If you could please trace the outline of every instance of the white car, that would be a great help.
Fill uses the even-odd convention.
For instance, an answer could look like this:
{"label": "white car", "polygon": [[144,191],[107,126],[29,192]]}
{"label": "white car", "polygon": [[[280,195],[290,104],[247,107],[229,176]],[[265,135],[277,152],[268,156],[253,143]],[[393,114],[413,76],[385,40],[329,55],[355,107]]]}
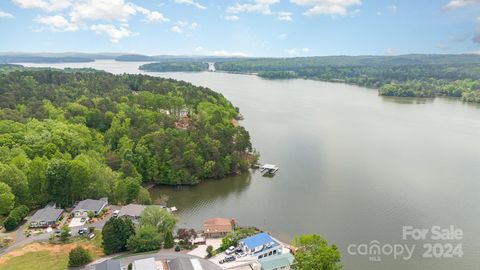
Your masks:
{"label": "white car", "polygon": [[235,249],[235,248],[236,247],[232,246],[228,248],[225,252],[226,255],[230,255],[230,254],[234,253]]}
{"label": "white car", "polygon": [[118,217],[118,216],[120,212],[120,210],[115,210],[113,213],[113,217]]}

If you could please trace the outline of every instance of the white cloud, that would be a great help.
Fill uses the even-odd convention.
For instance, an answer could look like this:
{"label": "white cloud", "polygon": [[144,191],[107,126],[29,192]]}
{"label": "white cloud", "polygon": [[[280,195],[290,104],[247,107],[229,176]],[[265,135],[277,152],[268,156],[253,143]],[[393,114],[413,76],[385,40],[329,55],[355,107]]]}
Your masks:
{"label": "white cloud", "polygon": [[231,16],[226,16],[225,19],[231,21],[238,21],[240,18],[238,16],[234,15],[229,15]]}
{"label": "white cloud", "polygon": [[4,18],[8,19],[12,19],[15,18],[14,15],[11,14],[0,10],[0,19]]}
{"label": "white cloud", "polygon": [[28,9],[32,8],[46,10],[44,11],[50,12],[61,11],[66,9],[70,7],[72,4],[71,0],[13,0],[14,3],[18,6],[22,8],[28,8]]}
{"label": "white cloud", "polygon": [[170,28],[172,32],[178,33],[182,33],[186,31],[184,30],[195,30],[199,25],[198,23],[194,22],[190,23],[186,21],[177,21],[174,26],[173,26]]}
{"label": "white cloud", "polygon": [[445,6],[443,7],[446,9],[454,9],[471,5],[480,4],[480,0],[452,0]]}
{"label": "white cloud", "polygon": [[191,5],[197,8],[202,9],[206,9],[206,7],[197,2],[196,2],[192,0],[175,0],[175,3],[182,4]]}
{"label": "white cloud", "polygon": [[324,15],[339,15],[344,16],[348,14],[348,8],[361,4],[361,0],[289,0],[293,3],[302,6],[306,6],[310,8],[302,14],[307,16]]}
{"label": "white cloud", "polygon": [[195,52],[200,52],[204,50],[205,49],[201,46],[199,46],[195,48]]}
{"label": "white cloud", "polygon": [[291,48],[289,49],[285,49],[284,52],[292,56],[296,56],[301,54],[302,53],[306,53],[310,52],[310,49],[308,48]]}
{"label": "white cloud", "polygon": [[94,31],[98,34],[105,34],[109,36],[112,43],[117,43],[122,39],[127,37],[131,37],[135,34],[132,32],[127,28],[123,26],[117,28],[117,27],[111,24],[97,24],[91,26],[90,29]]}
{"label": "white cloud", "polygon": [[397,50],[394,48],[387,48],[384,53],[389,56],[392,56],[397,55]]}
{"label": "white cloud", "polygon": [[292,13],[288,12],[278,12],[277,15],[278,20],[285,21],[293,21],[292,17]]}
{"label": "white cloud", "polygon": [[170,21],[161,12],[154,11],[124,0],[11,0],[17,5],[22,8],[35,9],[40,9],[46,12],[60,12],[60,14],[50,16],[40,15],[34,21],[42,26],[41,31],[47,29],[54,31],[76,31],[79,29],[89,29],[99,34],[103,33],[107,34],[112,42],[117,43],[123,38],[132,36],[134,34],[129,30],[128,23],[131,16],[142,15],[143,21],[151,23],[156,22],[160,23]]}
{"label": "white cloud", "polygon": [[[75,24],[70,22],[64,17],[60,15],[56,15],[52,16],[39,16],[33,20],[39,24],[44,25],[45,28],[53,31],[70,32],[78,30],[78,26]],[[41,28],[40,31],[42,30]]]}
{"label": "white cloud", "polygon": [[277,36],[279,37],[277,38],[281,39],[285,39],[289,36],[287,35],[289,34],[283,33]]}
{"label": "white cloud", "polygon": [[213,51],[208,54],[215,56],[230,57],[244,57],[248,56],[248,54],[241,52],[230,52],[223,50],[216,50],[218,51]]}
{"label": "white cloud", "polygon": [[237,14],[242,13],[261,13],[267,15],[271,15],[272,13],[270,6],[280,2],[280,0],[254,0],[254,1],[247,3],[242,4],[238,3],[237,3],[233,6],[228,7],[227,9],[227,13]]}

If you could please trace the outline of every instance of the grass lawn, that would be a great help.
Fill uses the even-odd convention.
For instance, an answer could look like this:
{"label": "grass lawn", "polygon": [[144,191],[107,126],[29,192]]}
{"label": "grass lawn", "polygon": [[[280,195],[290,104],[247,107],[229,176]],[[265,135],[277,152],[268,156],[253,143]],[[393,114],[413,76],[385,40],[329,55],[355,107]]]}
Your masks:
{"label": "grass lawn", "polygon": [[32,269],[39,270],[63,270],[68,268],[68,257],[69,251],[78,245],[82,246],[88,250],[92,256],[93,260],[97,259],[103,255],[101,231],[95,231],[96,237],[91,240],[84,238],[75,238],[71,243],[63,244],[33,243],[17,250],[11,252],[0,258],[0,270],[28,270]]}
{"label": "grass lawn", "polygon": [[68,265],[68,256],[64,253],[57,253],[46,251],[39,251],[37,252],[33,252],[27,253],[21,256],[15,257],[8,260],[8,262],[0,266],[1,270],[22,270],[26,269],[47,270],[62,270],[67,269]]}

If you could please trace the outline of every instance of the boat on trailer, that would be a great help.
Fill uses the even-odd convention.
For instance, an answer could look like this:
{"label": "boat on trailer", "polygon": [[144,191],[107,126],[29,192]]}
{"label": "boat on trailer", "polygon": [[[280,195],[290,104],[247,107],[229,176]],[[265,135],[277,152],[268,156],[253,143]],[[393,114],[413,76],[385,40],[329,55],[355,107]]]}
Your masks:
{"label": "boat on trailer", "polygon": [[260,167],[260,172],[264,175],[268,174],[273,175],[279,170],[279,167],[273,164],[265,164]]}

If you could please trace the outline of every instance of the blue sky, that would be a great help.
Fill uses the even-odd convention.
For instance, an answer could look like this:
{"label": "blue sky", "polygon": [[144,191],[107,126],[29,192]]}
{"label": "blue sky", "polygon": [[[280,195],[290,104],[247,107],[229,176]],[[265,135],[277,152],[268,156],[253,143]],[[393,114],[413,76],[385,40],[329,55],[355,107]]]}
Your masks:
{"label": "blue sky", "polygon": [[117,52],[140,53],[153,55],[166,54],[277,56],[345,55],[428,53],[455,53],[480,52],[480,0],[277,0],[226,0],[222,1],[192,0],[0,0],[0,51],[45,52],[63,52],[67,51],[90,52]]}

